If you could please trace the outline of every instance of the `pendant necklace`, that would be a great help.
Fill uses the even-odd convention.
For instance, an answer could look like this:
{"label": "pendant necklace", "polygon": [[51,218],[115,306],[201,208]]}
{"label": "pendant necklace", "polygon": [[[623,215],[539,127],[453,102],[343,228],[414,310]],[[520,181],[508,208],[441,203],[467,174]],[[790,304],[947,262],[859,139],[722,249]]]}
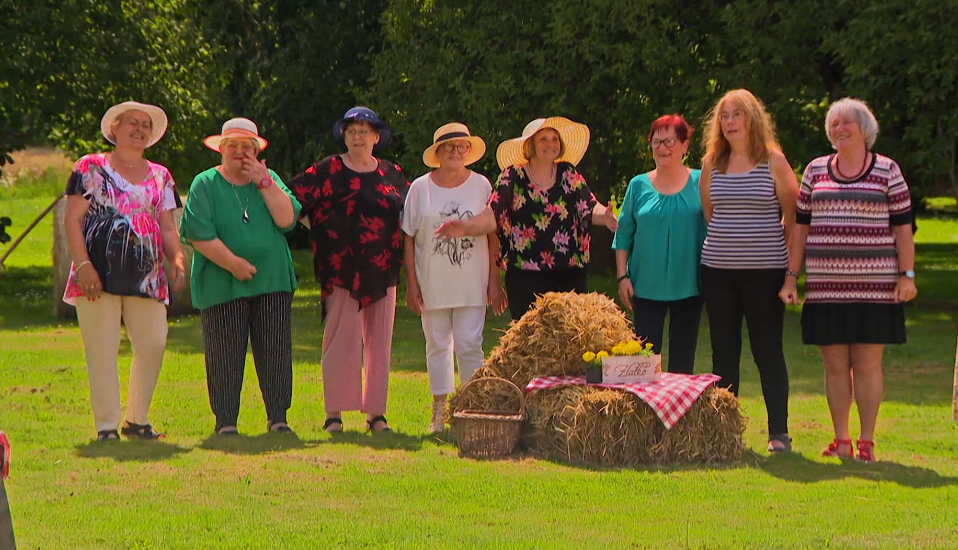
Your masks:
{"label": "pendant necklace", "polygon": [[238,194],[235,189],[236,186],[230,183],[229,185],[232,189],[237,201],[239,206],[243,207],[243,214],[242,219],[243,223],[248,225],[249,223],[248,206],[251,192],[250,185],[247,185],[247,195],[245,208],[239,198]]}

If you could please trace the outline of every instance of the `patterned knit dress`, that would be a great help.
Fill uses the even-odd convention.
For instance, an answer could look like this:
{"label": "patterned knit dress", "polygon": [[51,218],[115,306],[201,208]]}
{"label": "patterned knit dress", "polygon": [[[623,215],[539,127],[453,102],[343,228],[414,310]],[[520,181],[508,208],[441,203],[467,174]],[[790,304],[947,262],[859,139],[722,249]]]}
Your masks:
{"label": "patterned knit dress", "polygon": [[900,273],[893,227],[913,223],[909,190],[898,165],[892,159],[875,154],[870,165],[861,176],[853,180],[841,179],[832,168],[832,155],[817,158],[806,167],[797,204],[796,222],[809,226],[805,257],[806,284],[802,320],[803,343],[818,345],[853,344],[885,344],[904,343],[906,339],[903,305],[895,301],[895,289]]}

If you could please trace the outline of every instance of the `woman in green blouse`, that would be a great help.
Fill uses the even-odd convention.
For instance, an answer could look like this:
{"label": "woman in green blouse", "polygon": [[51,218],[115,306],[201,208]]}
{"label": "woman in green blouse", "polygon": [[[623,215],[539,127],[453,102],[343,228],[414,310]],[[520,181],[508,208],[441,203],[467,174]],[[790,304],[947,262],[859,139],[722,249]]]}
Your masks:
{"label": "woman in green blouse", "polygon": [[654,352],[660,354],[666,315],[670,315],[668,371],[675,373],[692,374],[702,308],[698,278],[700,258],[706,232],[699,189],[700,170],[692,170],[683,165],[683,160],[689,148],[692,129],[681,115],[664,115],[652,124],[648,137],[656,167],[653,171],[635,176],[629,183],[619,217],[613,245],[615,249],[619,295],[625,307],[633,311],[635,334],[652,343]]}
{"label": "woman in green blouse", "polygon": [[267,145],[252,121],[235,117],[224,124],[221,134],[208,137],[204,142],[206,146],[222,154],[222,163],[194,177],[179,229],[183,239],[195,247],[191,272],[192,302],[201,312],[209,396],[218,434],[236,434],[244,369],[248,343],[252,344],[253,357],[267,413],[267,430],[275,432],[291,432],[285,418],[292,398],[291,306],[293,293],[297,287],[291,255],[284,234],[293,228],[301,207],[276,173],[255,158]]}

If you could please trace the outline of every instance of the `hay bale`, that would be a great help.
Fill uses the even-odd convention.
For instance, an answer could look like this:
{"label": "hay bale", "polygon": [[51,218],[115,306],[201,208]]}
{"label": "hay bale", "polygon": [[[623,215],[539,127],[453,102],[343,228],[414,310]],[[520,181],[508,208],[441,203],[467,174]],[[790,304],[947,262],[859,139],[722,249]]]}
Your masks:
{"label": "hay bale", "polygon": [[[75,308],[62,300],[69,275],[72,258],[68,246],[63,223],[66,209],[66,200],[62,200],[54,207],[53,267],[53,276],[54,312],[57,317],[68,319],[76,318]],[[193,250],[190,245],[182,244],[186,270],[186,284],[184,290],[178,294],[171,291],[171,302],[167,313],[172,316],[187,314],[195,312],[191,300],[191,292],[189,281]],[[182,209],[173,210],[174,223],[178,226],[182,215]],[[168,274],[171,272],[169,261],[164,260]]]}
{"label": "hay bale", "polygon": [[523,388],[536,376],[582,375],[585,371],[581,356],[584,351],[608,349],[622,341],[635,337],[624,312],[609,297],[596,293],[548,293],[538,298],[533,307],[508,329],[497,346],[483,364]]}
{"label": "hay bale", "polygon": [[744,421],[734,397],[726,389],[708,388],[694,405],[671,430],[667,430],[649,406],[634,395],[623,391],[583,386],[568,386],[538,392],[527,401],[528,424],[524,439],[531,451],[544,456],[573,462],[612,466],[631,466],[650,464],[731,462],[741,459],[743,441]]}

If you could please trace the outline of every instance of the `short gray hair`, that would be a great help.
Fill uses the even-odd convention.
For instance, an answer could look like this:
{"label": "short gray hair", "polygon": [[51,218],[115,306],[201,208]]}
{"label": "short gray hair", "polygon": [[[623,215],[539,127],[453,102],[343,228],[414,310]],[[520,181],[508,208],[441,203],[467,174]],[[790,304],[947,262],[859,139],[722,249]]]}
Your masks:
{"label": "short gray hair", "polygon": [[843,98],[833,103],[826,114],[825,121],[826,134],[834,149],[835,144],[830,132],[830,126],[833,119],[839,116],[846,117],[857,122],[863,135],[867,149],[871,150],[879,135],[879,125],[874,115],[865,102],[854,98]]}

